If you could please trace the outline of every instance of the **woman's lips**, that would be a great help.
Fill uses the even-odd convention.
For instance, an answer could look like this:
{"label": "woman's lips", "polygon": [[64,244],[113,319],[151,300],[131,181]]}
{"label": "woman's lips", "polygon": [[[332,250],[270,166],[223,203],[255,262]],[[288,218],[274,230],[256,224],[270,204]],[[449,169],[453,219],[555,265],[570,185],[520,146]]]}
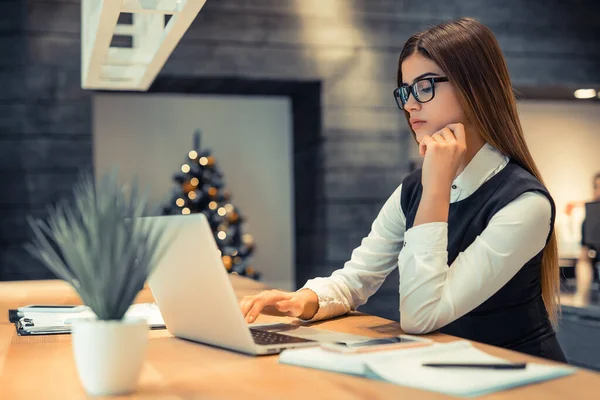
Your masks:
{"label": "woman's lips", "polygon": [[412,129],[415,130],[422,126],[422,125],[426,123],[425,121],[415,121],[411,123]]}

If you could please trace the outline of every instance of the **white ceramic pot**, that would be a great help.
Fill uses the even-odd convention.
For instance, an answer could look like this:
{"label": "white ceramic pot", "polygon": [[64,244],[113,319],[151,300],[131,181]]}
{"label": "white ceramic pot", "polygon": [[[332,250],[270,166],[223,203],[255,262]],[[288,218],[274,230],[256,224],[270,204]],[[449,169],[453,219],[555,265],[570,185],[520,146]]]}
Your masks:
{"label": "white ceramic pot", "polygon": [[136,388],[145,356],[148,340],[148,325],[145,319],[133,319],[118,321],[105,321],[93,319],[84,319],[73,322],[72,331],[72,339],[75,362],[80,380],[87,393],[95,396],[100,395],[104,396],[125,394],[133,392]]}

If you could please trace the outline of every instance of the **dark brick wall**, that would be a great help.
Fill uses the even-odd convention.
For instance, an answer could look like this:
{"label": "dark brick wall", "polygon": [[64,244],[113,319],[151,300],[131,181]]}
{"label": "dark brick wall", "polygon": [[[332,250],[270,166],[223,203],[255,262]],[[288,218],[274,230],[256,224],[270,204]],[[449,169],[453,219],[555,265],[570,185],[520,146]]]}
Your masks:
{"label": "dark brick wall", "polygon": [[[529,0],[486,1],[466,0],[439,0],[423,2],[396,0],[339,0],[324,2],[303,2],[287,0],[209,0],[169,60],[160,75],[320,81],[322,89],[322,130],[320,143],[304,157],[315,160],[315,178],[323,182],[322,190],[308,195],[316,203],[317,224],[299,232],[296,251],[323,254],[322,259],[296,267],[307,277],[326,275],[343,264],[368,230],[380,207],[408,170],[409,146],[414,145],[392,98],[398,53],[409,34],[443,20],[463,16],[477,17],[495,32],[506,55],[514,84],[526,86],[590,85],[598,82],[600,22],[597,17],[600,5],[596,0],[563,1]],[[45,206],[66,192],[75,179],[77,169],[92,167],[90,92],[80,90],[80,5],[78,0],[5,1],[0,19],[0,172],[2,183],[0,218],[0,279],[21,279],[46,277],[45,270],[29,260],[20,247],[28,235],[23,213],[42,213]],[[397,275],[391,278],[365,310],[397,319]]]}
{"label": "dark brick wall", "polygon": [[59,52],[49,47],[43,47],[40,39],[53,34],[51,30],[66,21],[53,11],[68,7],[79,9],[79,4],[57,4],[53,2],[30,2],[20,0],[3,2],[0,18],[0,174],[2,185],[0,200],[0,280],[53,278],[51,273],[32,259],[23,249],[24,242],[30,238],[25,215],[44,216],[46,207],[69,192],[79,168],[92,168],[91,118],[89,95],[80,89],[78,68],[79,44],[72,35],[67,38],[71,49],[69,53]]}

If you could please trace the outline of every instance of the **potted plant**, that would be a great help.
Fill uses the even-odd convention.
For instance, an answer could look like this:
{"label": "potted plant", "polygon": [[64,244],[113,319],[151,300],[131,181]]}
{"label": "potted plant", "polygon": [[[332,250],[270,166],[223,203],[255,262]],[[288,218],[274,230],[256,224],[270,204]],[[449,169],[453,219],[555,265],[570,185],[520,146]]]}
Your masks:
{"label": "potted plant", "polygon": [[95,314],[95,318],[76,320],[72,326],[72,339],[75,362],[80,380],[87,393],[93,395],[111,395],[129,393],[135,390],[145,355],[148,338],[148,325],[146,320],[126,318],[126,313],[164,252],[163,230],[149,225],[146,219],[140,218],[148,215],[147,200],[141,195],[136,182],[129,188],[118,183],[117,176],[115,172],[102,176],[96,184],[90,174],[82,173],[74,188],[71,201],[63,200],[54,207],[50,207],[47,221],[27,217],[34,234],[32,242],[26,245],[27,250],[60,278],[71,284],[83,301]]}

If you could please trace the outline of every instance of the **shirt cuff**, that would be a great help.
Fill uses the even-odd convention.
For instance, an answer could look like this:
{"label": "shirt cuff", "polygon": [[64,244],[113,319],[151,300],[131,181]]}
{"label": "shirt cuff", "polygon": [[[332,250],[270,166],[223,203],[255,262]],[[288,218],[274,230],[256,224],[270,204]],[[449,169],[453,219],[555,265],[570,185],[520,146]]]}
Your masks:
{"label": "shirt cuff", "polygon": [[408,247],[412,252],[433,251],[446,251],[448,247],[448,222],[431,222],[412,227],[405,232],[404,243],[404,247]]}
{"label": "shirt cuff", "polygon": [[299,319],[305,322],[313,322],[328,319],[342,315],[348,312],[349,306],[332,295],[329,288],[330,283],[325,282],[326,278],[315,278],[310,280],[301,288],[297,291],[304,289],[310,289],[317,295],[319,306],[317,313],[310,319]]}

